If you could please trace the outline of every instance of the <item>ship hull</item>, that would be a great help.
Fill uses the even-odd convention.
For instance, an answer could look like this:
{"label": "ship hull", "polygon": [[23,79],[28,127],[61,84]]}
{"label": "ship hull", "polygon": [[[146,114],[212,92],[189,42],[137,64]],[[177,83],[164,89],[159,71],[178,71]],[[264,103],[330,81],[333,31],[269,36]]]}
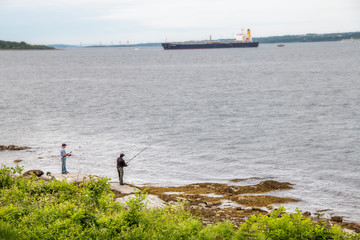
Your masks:
{"label": "ship hull", "polygon": [[217,42],[215,43],[162,43],[164,50],[172,50],[193,49],[206,49],[225,48],[243,48],[258,47],[259,43],[260,42]]}

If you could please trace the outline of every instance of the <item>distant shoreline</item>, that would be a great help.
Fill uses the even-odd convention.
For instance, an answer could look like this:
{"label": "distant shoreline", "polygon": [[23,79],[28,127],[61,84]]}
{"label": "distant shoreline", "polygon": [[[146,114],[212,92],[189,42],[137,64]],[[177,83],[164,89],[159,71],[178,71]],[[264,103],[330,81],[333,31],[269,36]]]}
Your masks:
{"label": "distant shoreline", "polygon": [[44,45],[32,45],[28,44],[25,42],[20,42],[6,41],[0,40],[0,50],[55,50],[55,48],[53,47],[48,46]]}
{"label": "distant shoreline", "polygon": [[[261,44],[270,43],[290,43],[313,42],[318,42],[341,41],[350,41],[354,40],[355,41],[360,40],[360,32],[347,32],[343,33],[336,33],[318,34],[308,33],[310,34],[296,35],[273,36],[265,37],[254,37],[253,40],[257,41]],[[89,45],[83,46],[77,45],[55,44],[51,44],[47,46],[58,48],[100,48],[117,47],[121,47],[125,48],[130,47],[161,47],[161,43],[141,43],[137,44],[122,44],[114,45]],[[216,41],[232,41],[235,39],[217,39]],[[187,41],[180,41],[186,43],[197,42],[194,40]],[[197,40],[200,41],[210,41],[207,39],[205,40]]]}
{"label": "distant shoreline", "polygon": [[[360,41],[360,31],[356,32],[332,33],[321,34],[309,33],[308,34],[296,35],[271,36],[267,37],[254,37],[253,40],[257,41],[261,44],[270,43],[290,43],[313,42],[346,41]],[[102,45],[103,44],[95,45],[78,45],[60,44],[32,45],[22,41],[23,42],[6,41],[0,40],[0,50],[51,50],[69,48],[97,48],[120,47],[124,48],[133,47],[161,47],[161,43],[142,43],[134,44]],[[184,43],[188,43],[200,41],[210,41],[207,39],[203,40],[197,40],[179,41]],[[215,41],[232,41],[235,39],[216,39]]]}

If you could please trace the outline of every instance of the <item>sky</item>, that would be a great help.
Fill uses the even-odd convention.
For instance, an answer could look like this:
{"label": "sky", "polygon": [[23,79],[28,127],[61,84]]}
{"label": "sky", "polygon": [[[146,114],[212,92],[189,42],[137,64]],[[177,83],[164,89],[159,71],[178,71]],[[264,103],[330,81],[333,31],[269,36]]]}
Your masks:
{"label": "sky", "polygon": [[0,0],[0,40],[11,41],[24,41],[31,44],[53,44],[96,45],[127,44],[172,41],[180,41],[209,39],[211,34],[212,39],[232,38],[243,29],[251,28],[252,37],[259,37],[289,35],[313,33],[331,33],[360,31],[360,0]]}

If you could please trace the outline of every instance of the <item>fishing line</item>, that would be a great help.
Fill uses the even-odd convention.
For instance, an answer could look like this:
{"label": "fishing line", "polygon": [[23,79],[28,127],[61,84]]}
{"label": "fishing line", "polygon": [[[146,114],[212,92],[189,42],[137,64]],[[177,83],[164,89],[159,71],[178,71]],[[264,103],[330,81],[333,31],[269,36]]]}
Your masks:
{"label": "fishing line", "polygon": [[144,148],[139,152],[135,155],[128,161],[126,162],[129,163],[131,161],[142,152],[144,151],[151,146],[151,144],[149,145],[148,146]]}

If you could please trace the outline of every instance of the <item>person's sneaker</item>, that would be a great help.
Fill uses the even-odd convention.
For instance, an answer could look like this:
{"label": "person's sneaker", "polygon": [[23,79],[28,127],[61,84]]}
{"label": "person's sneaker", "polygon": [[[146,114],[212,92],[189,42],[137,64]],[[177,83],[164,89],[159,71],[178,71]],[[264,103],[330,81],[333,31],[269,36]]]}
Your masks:
{"label": "person's sneaker", "polygon": [[120,183],[120,185],[126,185],[124,183]]}

